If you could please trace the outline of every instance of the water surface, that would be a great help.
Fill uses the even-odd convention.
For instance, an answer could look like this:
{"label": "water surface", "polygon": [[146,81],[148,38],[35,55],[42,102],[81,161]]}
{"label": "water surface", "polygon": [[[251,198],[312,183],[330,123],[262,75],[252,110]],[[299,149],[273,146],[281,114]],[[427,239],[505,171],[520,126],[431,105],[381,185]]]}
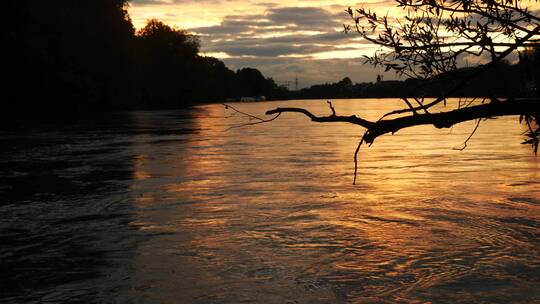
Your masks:
{"label": "water surface", "polygon": [[[39,124],[12,126],[0,132],[0,195],[0,244],[0,301],[11,303],[64,301],[138,303],[540,303],[540,162],[529,146],[521,145],[523,129],[514,117],[484,121],[464,151],[458,151],[476,123],[472,122],[440,130],[425,125],[378,138],[374,145],[361,150],[357,185],[352,186],[353,153],[363,129],[349,124],[317,124],[298,114],[285,114],[271,123],[241,128],[227,129],[249,120],[220,105],[205,105],[186,110],[126,113],[45,128]],[[339,115],[357,114],[372,119],[401,104],[395,100],[340,100],[333,103]],[[318,114],[331,114],[325,100],[232,104],[240,110],[259,115],[276,106],[303,106]]]}

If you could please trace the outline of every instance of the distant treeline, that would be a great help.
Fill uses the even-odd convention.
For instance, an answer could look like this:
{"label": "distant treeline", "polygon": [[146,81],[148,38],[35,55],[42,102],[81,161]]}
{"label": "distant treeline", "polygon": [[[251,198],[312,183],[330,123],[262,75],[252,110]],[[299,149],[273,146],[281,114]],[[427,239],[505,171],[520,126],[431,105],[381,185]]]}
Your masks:
{"label": "distant treeline", "polygon": [[[296,92],[291,92],[291,98],[299,99],[360,98],[422,97],[439,96],[443,93],[448,92],[454,87],[461,83],[463,79],[468,79],[471,74],[477,71],[472,68],[462,68],[455,71],[442,74],[427,80],[417,79],[408,79],[401,81],[383,81],[379,75],[376,81],[368,83],[354,83],[347,77],[336,83],[317,85],[302,89]],[[502,62],[490,70],[485,72],[472,80],[458,90],[448,96],[461,97],[495,97],[499,96],[508,97],[519,97],[538,96],[540,92],[540,49],[530,49],[521,52],[518,64],[512,64]]]}
{"label": "distant treeline", "polygon": [[265,96],[270,99],[285,98],[285,89],[278,87],[272,79],[266,78],[256,69],[247,68],[232,72],[218,59],[199,55],[199,38],[184,31],[172,28],[156,20],[150,20],[144,28],[136,32],[127,12],[127,0],[57,0],[53,1],[31,0],[6,0],[3,9],[2,47],[4,51],[2,70],[5,75],[2,112],[6,113],[16,111],[28,113],[60,112],[88,112],[110,110],[173,108],[183,107],[198,102],[218,102],[230,98],[245,96]]}

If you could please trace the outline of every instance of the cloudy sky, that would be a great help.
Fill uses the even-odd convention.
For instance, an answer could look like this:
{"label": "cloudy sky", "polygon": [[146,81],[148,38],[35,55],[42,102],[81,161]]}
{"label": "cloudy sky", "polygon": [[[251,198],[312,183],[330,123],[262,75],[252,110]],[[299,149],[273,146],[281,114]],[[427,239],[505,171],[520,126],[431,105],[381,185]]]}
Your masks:
{"label": "cloudy sky", "polygon": [[[268,77],[272,77],[280,84],[294,80],[297,75],[302,88],[316,83],[335,82],[347,76],[355,82],[374,81],[377,74],[382,72],[362,63],[361,55],[371,55],[374,51],[373,46],[362,41],[357,34],[343,34],[343,24],[349,21],[345,9],[350,6],[361,7],[357,2],[339,0],[170,0],[131,0],[130,14],[136,27],[143,27],[147,19],[156,18],[170,25],[190,31],[200,36],[203,54],[220,58],[232,69],[244,67],[254,67],[259,69]],[[395,11],[393,0],[371,0],[361,4],[391,14]],[[386,74],[386,79],[395,78],[394,74]]]}

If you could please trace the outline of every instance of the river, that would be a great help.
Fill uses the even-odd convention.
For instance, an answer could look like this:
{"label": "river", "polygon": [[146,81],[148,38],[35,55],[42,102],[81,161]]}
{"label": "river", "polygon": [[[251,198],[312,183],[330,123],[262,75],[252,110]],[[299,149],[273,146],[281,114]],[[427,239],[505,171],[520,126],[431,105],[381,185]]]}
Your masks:
{"label": "river", "polygon": [[[358,181],[353,187],[353,152],[364,129],[343,123],[318,124],[299,114],[284,114],[270,123],[228,129],[249,119],[216,103],[178,111],[140,111],[54,124],[14,123],[0,130],[0,303],[47,303],[70,302],[93,303],[540,303],[540,157],[535,157],[530,146],[522,145],[524,128],[515,116],[484,121],[464,151],[458,151],[476,123],[463,123],[450,129],[436,129],[429,126],[415,127],[378,138],[373,145],[360,150]],[[371,119],[401,105],[396,99],[334,100],[335,111],[341,115],[355,114]],[[242,111],[263,116],[265,111],[279,106],[302,106],[320,115],[331,113],[325,100],[231,104]]]}

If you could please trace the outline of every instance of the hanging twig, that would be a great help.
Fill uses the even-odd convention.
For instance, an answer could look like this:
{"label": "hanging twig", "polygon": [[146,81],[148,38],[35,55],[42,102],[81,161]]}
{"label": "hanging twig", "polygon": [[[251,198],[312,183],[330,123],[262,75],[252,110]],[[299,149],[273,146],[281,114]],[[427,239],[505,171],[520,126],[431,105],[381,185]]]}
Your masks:
{"label": "hanging twig", "polygon": [[358,144],[354,154],[354,174],[353,185],[356,185],[357,176],[358,166],[358,154],[362,144],[364,142],[364,138],[367,132],[367,130],[363,135],[359,143]]}
{"label": "hanging twig", "polygon": [[242,127],[255,125],[265,123],[270,122],[278,118],[281,114],[282,113],[278,113],[278,114],[271,118],[267,120],[263,120],[255,122],[246,123],[242,124],[234,125],[230,127],[225,130],[226,131],[233,129]]}
{"label": "hanging twig", "polygon": [[466,140],[464,141],[463,146],[464,147],[458,148],[452,148],[455,150],[464,151],[462,150],[466,149],[468,141],[471,139],[476,132],[480,124],[481,120],[482,119],[478,119],[475,127]]}
{"label": "hanging twig", "polygon": [[242,127],[255,125],[270,122],[278,118],[281,114],[282,113],[278,113],[273,117],[269,119],[264,119],[245,112],[241,111],[234,107],[227,104],[223,104],[225,107],[225,109],[231,109],[235,112],[247,117],[251,120],[258,120],[255,122],[251,122],[234,125],[230,127],[225,130],[226,131],[233,129]]}
{"label": "hanging twig", "polygon": [[260,121],[265,122],[266,120],[248,113],[241,111],[230,105],[223,103],[223,104],[225,107],[225,109],[229,109],[229,108],[238,113],[250,118],[251,119],[255,119]]}

